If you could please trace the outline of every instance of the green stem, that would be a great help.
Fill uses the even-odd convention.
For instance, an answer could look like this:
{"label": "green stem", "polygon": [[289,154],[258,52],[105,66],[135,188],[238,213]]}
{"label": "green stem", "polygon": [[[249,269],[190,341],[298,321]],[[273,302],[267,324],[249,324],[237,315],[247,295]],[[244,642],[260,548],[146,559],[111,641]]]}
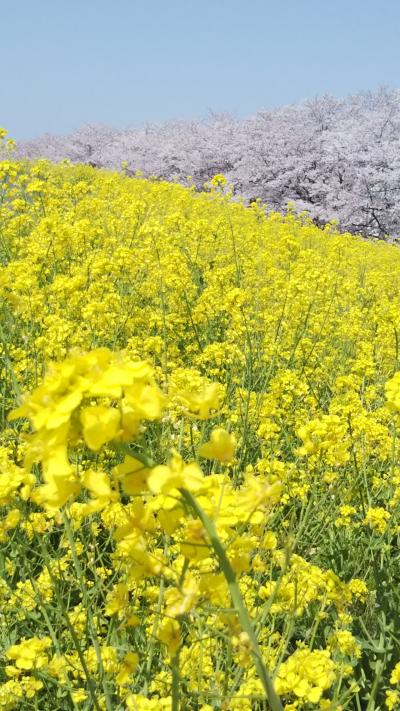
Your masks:
{"label": "green stem", "polygon": [[160,621],[160,616],[163,602],[164,592],[164,578],[161,578],[159,586],[159,593],[157,607],[153,626],[150,638],[147,660],[146,665],[146,679],[144,689],[145,694],[147,694],[150,675],[154,653],[154,647]]}
{"label": "green stem", "polygon": [[68,516],[63,512],[64,525],[70,547],[72,559],[80,586],[87,616],[88,626],[96,656],[99,669],[99,674],[104,693],[107,711],[112,711],[111,701],[104,670],[100,647],[93,619],[91,605],[88,595],[84,574],[77,554],[73,534]]}
{"label": "green stem", "polygon": [[78,637],[73,626],[70,621],[68,612],[65,606],[64,601],[58,589],[58,582],[53,573],[48,559],[46,555],[46,550],[42,541],[41,545],[42,552],[47,570],[52,581],[55,594],[67,627],[71,636],[81,664],[88,685],[88,689],[91,700],[96,711],[103,711],[96,696],[96,686],[86,663],[84,655],[82,651]]}
{"label": "green stem", "polygon": [[[57,636],[49,618],[43,598],[37,585],[35,579],[31,576],[29,576],[30,581],[35,594],[44,619],[47,625],[52,642],[57,654],[62,657],[62,652],[58,642]],[[74,709],[78,708],[73,699],[72,691],[74,691],[68,683],[68,691],[70,695],[70,701]]]}
{"label": "green stem", "polygon": [[378,659],[376,662],[375,672],[375,676],[374,680],[370,694],[368,704],[366,711],[375,711],[375,701],[383,671],[384,667],[384,664],[382,660]]}
{"label": "green stem", "polygon": [[268,701],[271,707],[271,711],[283,711],[283,707],[274,687],[265,665],[263,661],[257,638],[247,609],[245,605],[237,582],[235,573],[230,564],[224,548],[219,539],[213,522],[203,510],[193,495],[187,489],[180,489],[183,498],[202,523],[209,537],[211,545],[217,557],[219,563],[228,585],[233,605],[238,616],[242,628],[247,634],[251,643],[253,656],[256,669],[263,686]]}
{"label": "green stem", "polygon": [[172,670],[172,694],[171,711],[179,711],[180,703],[180,686],[179,663],[179,650],[173,657],[171,662]]}

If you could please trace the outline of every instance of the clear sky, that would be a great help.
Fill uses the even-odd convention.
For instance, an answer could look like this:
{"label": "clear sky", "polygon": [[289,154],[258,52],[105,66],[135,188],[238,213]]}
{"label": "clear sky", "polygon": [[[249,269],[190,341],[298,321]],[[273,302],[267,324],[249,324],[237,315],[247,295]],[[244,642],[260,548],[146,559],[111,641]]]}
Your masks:
{"label": "clear sky", "polygon": [[328,92],[340,97],[356,91],[384,86],[400,88],[400,0],[0,0],[0,122],[15,139],[31,138],[45,132],[67,133],[87,123],[99,122],[118,127],[136,126],[170,119],[206,117],[210,111],[227,111],[240,119],[262,108],[274,108]]}

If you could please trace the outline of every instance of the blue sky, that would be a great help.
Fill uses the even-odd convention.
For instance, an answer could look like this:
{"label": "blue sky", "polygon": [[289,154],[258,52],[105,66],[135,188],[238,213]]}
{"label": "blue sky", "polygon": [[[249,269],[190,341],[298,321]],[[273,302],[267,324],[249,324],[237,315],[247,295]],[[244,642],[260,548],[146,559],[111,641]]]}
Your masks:
{"label": "blue sky", "polygon": [[234,0],[56,0],[0,0],[1,39],[0,44],[0,122],[15,139],[31,138],[45,132],[67,133],[86,123],[101,122],[118,127],[135,126],[177,118],[203,118],[211,111],[227,111],[242,118],[261,108],[271,108],[327,93],[339,96],[381,86],[400,87],[400,0]]}

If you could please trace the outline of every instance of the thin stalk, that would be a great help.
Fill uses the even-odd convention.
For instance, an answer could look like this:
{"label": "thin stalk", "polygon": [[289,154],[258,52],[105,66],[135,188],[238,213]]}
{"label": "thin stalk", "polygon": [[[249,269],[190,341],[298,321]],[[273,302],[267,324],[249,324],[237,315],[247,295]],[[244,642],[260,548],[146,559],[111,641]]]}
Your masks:
{"label": "thin stalk", "polygon": [[164,583],[164,578],[161,578],[159,588],[159,593],[156,612],[152,630],[150,637],[149,649],[147,658],[145,671],[146,675],[146,679],[144,689],[144,693],[147,694],[150,675],[154,653],[154,647],[159,625],[161,612],[163,601],[165,584]]}
{"label": "thin stalk", "polygon": [[[29,578],[36,596],[40,608],[44,619],[47,625],[52,642],[57,654],[62,656],[62,653],[55,631],[47,613],[46,607],[44,603],[42,594],[40,592],[35,579],[30,575]],[[68,683],[68,689],[70,696],[70,700],[74,709],[78,708],[73,699],[72,691],[74,691]]]}
{"label": "thin stalk", "polygon": [[245,605],[237,582],[235,573],[230,564],[224,548],[219,539],[213,522],[203,510],[193,495],[187,489],[180,489],[183,498],[202,523],[208,535],[212,547],[215,553],[228,585],[233,605],[238,616],[242,628],[247,634],[251,643],[253,656],[256,669],[272,711],[283,711],[283,707],[274,687],[263,660],[256,635],[247,609]]}
{"label": "thin stalk", "polygon": [[103,711],[96,696],[96,685],[91,675],[85,660],[78,637],[73,626],[70,621],[68,612],[65,606],[64,601],[59,592],[56,578],[54,576],[46,556],[47,551],[44,546],[43,541],[41,544],[42,552],[46,567],[53,584],[53,588],[61,611],[72,639],[80,661],[88,686],[89,695],[96,711]]}
{"label": "thin stalk", "polygon": [[104,672],[104,668],[101,655],[101,652],[93,620],[90,601],[89,600],[83,571],[76,551],[74,539],[68,516],[63,512],[64,525],[70,547],[73,562],[80,585],[88,621],[88,625],[99,668],[99,674],[105,697],[107,711],[112,711],[111,700]]}
{"label": "thin stalk", "polygon": [[375,671],[375,675],[373,683],[371,690],[367,707],[366,711],[375,711],[376,706],[375,702],[381,679],[384,668],[384,664],[383,660],[379,659],[376,662]]}
{"label": "thin stalk", "polygon": [[171,661],[172,671],[172,686],[171,693],[172,697],[171,706],[171,711],[179,711],[180,705],[180,685],[179,662],[179,650],[173,657]]}

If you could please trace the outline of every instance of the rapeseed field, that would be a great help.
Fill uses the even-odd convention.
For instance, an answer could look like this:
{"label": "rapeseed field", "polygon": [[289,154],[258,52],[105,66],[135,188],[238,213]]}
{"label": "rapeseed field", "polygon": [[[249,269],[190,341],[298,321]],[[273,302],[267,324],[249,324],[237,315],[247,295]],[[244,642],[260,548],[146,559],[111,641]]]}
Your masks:
{"label": "rapeseed field", "polygon": [[0,709],[155,711],[348,710],[400,709],[400,250],[395,246],[338,233],[332,224],[321,231],[304,215],[269,213],[257,202],[248,208],[231,198],[223,176],[216,176],[201,193],[174,184],[65,164],[15,162],[7,154],[0,164],[1,431],[0,438],[0,542],[1,650]]}

